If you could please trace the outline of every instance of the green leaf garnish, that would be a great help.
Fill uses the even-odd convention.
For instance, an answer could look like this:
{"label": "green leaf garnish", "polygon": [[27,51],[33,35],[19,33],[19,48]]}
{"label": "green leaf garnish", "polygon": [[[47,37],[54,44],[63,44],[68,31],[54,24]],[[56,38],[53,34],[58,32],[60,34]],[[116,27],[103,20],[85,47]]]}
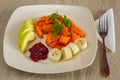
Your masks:
{"label": "green leaf garnish", "polygon": [[59,12],[56,12],[52,14],[51,15],[49,19],[49,20],[53,20],[53,25],[52,23],[53,31],[54,36],[56,36],[60,33],[60,29],[64,28],[64,25],[69,28],[71,27],[71,21],[64,15],[63,19],[62,20],[62,21],[59,20],[59,16],[60,17],[58,13]]}
{"label": "green leaf garnish", "polygon": [[71,21],[68,19],[67,18],[64,14],[63,20],[64,24],[69,28],[71,27]]}
{"label": "green leaf garnish", "polygon": [[59,26],[60,28],[64,28],[64,25],[60,22],[59,21]]}
{"label": "green leaf garnish", "polygon": [[54,36],[57,36],[60,32],[58,25],[58,23],[59,22],[55,21],[52,26],[54,30],[53,32]]}
{"label": "green leaf garnish", "polygon": [[56,12],[50,15],[52,16],[48,19],[50,20],[53,20],[59,18],[59,16],[58,12]]}
{"label": "green leaf garnish", "polygon": [[60,29],[63,28],[64,28],[64,26],[61,22],[55,21],[52,26],[54,30],[53,31],[54,36],[56,36],[60,33]]}

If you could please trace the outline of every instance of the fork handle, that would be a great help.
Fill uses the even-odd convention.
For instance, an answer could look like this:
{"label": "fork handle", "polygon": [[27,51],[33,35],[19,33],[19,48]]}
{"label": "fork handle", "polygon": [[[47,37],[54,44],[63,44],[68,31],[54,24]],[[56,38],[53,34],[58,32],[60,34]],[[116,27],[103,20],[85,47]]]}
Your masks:
{"label": "fork handle", "polygon": [[106,51],[104,37],[103,40],[103,46],[102,50],[103,48],[102,52],[103,50],[102,55],[102,63],[101,67],[102,75],[105,77],[109,76],[110,73],[109,66],[106,55]]}

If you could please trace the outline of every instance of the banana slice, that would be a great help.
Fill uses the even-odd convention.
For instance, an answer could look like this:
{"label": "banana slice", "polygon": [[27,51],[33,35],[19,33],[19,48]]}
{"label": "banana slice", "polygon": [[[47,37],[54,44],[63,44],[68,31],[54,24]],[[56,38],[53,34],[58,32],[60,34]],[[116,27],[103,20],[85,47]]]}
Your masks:
{"label": "banana slice", "polygon": [[61,54],[62,52],[63,58],[64,60],[68,60],[72,58],[72,52],[68,46],[66,46],[67,47],[63,47],[61,50]]}
{"label": "banana slice", "polygon": [[77,39],[76,39],[74,43],[79,47],[80,51],[81,51],[87,48],[87,42],[85,38],[79,38]]}
{"label": "banana slice", "polygon": [[78,46],[74,43],[73,44],[72,42],[68,44],[68,48],[69,46],[71,50],[73,55],[76,55],[79,51],[79,50]]}
{"label": "banana slice", "polygon": [[60,50],[56,48],[54,48],[50,50],[48,54],[48,58],[49,57],[51,61],[56,62],[60,61],[62,55]]}

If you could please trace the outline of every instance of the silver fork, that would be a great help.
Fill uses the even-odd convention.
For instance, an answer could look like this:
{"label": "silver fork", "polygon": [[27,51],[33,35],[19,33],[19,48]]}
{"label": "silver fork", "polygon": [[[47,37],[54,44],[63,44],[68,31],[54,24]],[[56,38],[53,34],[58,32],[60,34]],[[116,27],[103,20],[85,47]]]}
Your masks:
{"label": "silver fork", "polygon": [[109,76],[110,73],[109,66],[106,55],[105,41],[105,38],[108,32],[108,16],[105,16],[99,19],[99,24],[98,28],[99,34],[102,38],[103,43],[102,50],[102,56],[101,69],[102,75],[105,77]]}

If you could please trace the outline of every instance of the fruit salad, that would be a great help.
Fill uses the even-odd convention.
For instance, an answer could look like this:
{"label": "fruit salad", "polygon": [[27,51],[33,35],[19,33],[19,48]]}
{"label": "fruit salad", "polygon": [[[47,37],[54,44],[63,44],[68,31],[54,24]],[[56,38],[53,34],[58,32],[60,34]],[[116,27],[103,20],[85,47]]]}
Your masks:
{"label": "fruit salad", "polygon": [[[38,19],[29,19],[24,22],[19,31],[18,36],[18,44],[19,48],[22,53],[26,53],[27,49],[31,55],[29,56],[32,61],[37,62],[40,60],[44,60],[48,57],[52,62],[58,62],[62,60],[69,60],[73,58],[75,56],[81,51],[86,49],[87,47],[87,42],[85,36],[85,32],[79,27],[69,18],[65,15],[61,15],[57,13],[59,12],[56,12],[50,15],[43,16]],[[35,44],[30,48],[28,49],[29,43],[33,42],[36,38],[37,35],[39,39],[44,39],[46,43],[45,43],[47,46],[44,45],[44,43],[39,42]],[[47,47],[49,47],[51,48],[49,51]],[[44,35],[46,36],[45,40],[43,36]]]}

